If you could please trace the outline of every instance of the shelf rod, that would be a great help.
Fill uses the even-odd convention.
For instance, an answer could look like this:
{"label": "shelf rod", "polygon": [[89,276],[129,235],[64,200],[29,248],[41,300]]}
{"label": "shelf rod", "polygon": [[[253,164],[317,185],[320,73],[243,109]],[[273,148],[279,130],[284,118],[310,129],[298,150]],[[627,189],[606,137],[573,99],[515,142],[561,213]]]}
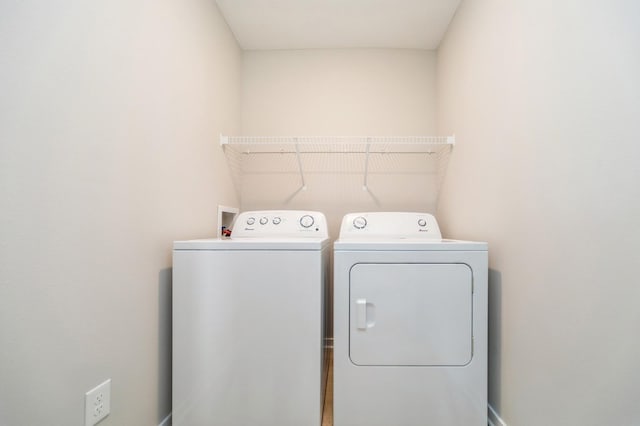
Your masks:
{"label": "shelf rod", "polygon": [[402,136],[394,137],[363,137],[359,136],[351,137],[340,136],[326,137],[255,137],[229,136],[221,134],[219,135],[220,141],[220,145],[251,145],[256,144],[260,145],[277,144],[342,144],[346,143],[361,144],[394,144],[441,145],[455,145],[456,141],[455,135],[446,136],[420,137],[406,137]]}
{"label": "shelf rod", "polygon": [[361,137],[320,137],[316,138],[308,137],[285,137],[281,138],[271,137],[267,138],[255,137],[232,137],[220,134],[220,144],[242,145],[245,144],[294,144],[298,143],[303,144],[359,144],[366,145],[367,143],[374,144],[410,144],[421,145],[425,144],[444,145],[451,145],[455,144],[455,135],[440,137],[436,137],[425,139],[408,138],[396,137],[382,138],[370,137],[363,140]]}
{"label": "shelf rod", "polygon": [[[337,154],[341,155],[346,154],[362,155],[366,155],[368,153],[365,151],[313,151],[304,152],[282,151],[243,151],[240,153],[247,155],[260,155],[289,154],[303,155],[314,154]],[[411,155],[422,154],[431,155],[438,153],[435,151],[404,151],[400,152],[396,151],[376,152],[369,151],[369,154],[372,155],[378,154],[379,155]]]}
{"label": "shelf rod", "polygon": [[306,186],[301,159],[300,155],[299,146],[297,138],[295,138],[295,143],[297,160],[299,168],[299,170],[301,181],[301,185],[302,190],[306,190]]}

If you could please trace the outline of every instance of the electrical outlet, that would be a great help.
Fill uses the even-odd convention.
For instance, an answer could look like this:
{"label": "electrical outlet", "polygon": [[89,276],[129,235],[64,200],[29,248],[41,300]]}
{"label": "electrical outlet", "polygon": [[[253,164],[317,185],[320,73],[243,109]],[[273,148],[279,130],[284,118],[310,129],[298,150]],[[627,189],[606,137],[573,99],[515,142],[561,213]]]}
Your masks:
{"label": "electrical outlet", "polygon": [[110,397],[111,379],[106,380],[106,381],[85,393],[85,426],[92,426],[98,423],[110,413]]}

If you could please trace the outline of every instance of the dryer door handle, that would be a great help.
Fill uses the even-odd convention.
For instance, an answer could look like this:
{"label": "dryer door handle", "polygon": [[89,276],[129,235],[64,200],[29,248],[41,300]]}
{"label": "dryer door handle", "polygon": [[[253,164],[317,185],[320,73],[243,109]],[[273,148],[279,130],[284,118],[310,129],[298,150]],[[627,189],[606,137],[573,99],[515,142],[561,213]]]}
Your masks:
{"label": "dryer door handle", "polygon": [[356,299],[356,326],[358,329],[365,330],[367,329],[367,303],[366,299]]}

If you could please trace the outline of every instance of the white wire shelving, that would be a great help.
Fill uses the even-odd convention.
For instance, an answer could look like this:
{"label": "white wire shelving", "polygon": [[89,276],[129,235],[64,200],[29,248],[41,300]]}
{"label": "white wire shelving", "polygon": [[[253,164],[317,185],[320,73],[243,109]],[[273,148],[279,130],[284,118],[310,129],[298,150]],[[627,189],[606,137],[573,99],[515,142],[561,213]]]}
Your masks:
{"label": "white wire shelving", "polygon": [[[341,173],[362,173],[362,190],[369,191],[369,174],[378,173],[390,175],[407,173],[408,168],[417,167],[431,170],[436,177],[438,188],[442,180],[450,152],[455,144],[455,136],[303,136],[299,137],[259,136],[230,136],[220,135],[220,142],[228,159],[234,180],[241,183],[243,175],[254,173],[269,174],[269,163],[273,166],[272,173],[298,173],[302,190],[307,189],[306,173]],[[310,157],[332,157],[332,160],[303,160]],[[336,156],[340,157],[344,161],[335,161]]]}

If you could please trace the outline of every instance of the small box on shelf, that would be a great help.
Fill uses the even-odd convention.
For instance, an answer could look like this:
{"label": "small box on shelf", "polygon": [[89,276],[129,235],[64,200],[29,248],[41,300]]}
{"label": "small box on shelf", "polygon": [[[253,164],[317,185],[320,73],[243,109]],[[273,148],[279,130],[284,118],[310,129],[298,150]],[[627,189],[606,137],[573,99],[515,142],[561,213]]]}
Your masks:
{"label": "small box on shelf", "polygon": [[218,229],[217,236],[221,239],[228,239],[231,234],[233,225],[235,218],[239,212],[238,208],[220,205],[218,207],[218,221],[217,219]]}

